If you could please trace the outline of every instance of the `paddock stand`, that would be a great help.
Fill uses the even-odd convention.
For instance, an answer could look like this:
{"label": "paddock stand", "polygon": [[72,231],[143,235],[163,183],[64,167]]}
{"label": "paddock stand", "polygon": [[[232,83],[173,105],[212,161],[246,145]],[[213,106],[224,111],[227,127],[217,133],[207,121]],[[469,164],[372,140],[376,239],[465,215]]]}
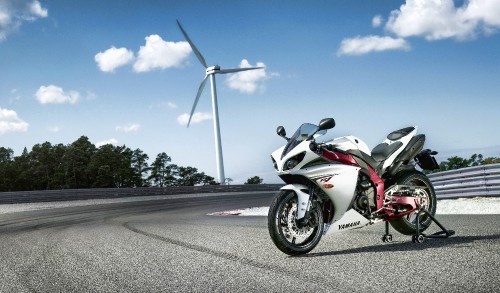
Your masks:
{"label": "paddock stand", "polygon": [[[419,209],[417,213],[416,220],[417,220],[416,225],[416,233],[412,237],[412,243],[423,243],[426,238],[447,238],[455,234],[455,231],[446,229],[440,222],[425,209]],[[425,235],[427,234],[420,233],[420,214],[427,214],[433,222],[437,224],[442,230],[430,235]],[[392,242],[392,236],[389,232],[389,223],[387,220],[385,223],[385,233],[382,238],[382,242]]]}

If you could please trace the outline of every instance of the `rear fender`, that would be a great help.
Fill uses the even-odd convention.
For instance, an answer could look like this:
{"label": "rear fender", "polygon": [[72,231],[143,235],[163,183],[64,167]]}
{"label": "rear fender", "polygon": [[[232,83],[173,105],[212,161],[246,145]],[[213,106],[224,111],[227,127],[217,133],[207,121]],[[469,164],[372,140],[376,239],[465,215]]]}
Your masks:
{"label": "rear fender", "polygon": [[304,217],[306,212],[309,208],[308,203],[309,205],[309,201],[310,195],[306,192],[308,192],[308,187],[304,185],[298,184],[290,184],[281,188],[280,190],[289,190],[295,192],[298,198],[298,202],[297,203],[298,205],[297,210],[296,219],[300,219]]}

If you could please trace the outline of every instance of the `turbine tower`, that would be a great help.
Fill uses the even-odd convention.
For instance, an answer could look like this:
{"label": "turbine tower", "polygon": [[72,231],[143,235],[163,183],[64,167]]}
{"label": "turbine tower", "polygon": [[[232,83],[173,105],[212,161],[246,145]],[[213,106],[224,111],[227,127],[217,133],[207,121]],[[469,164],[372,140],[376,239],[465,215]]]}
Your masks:
{"label": "turbine tower", "polygon": [[197,104],[203,90],[208,77],[210,77],[211,87],[212,105],[213,119],[215,143],[216,154],[217,170],[218,180],[220,184],[224,184],[225,180],[222,151],[220,131],[216,88],[215,75],[218,74],[225,74],[257,69],[261,69],[264,67],[237,68],[231,69],[221,69],[219,65],[208,67],[204,58],[191,40],[177,19],[177,23],[182,33],[200,62],[206,70],[205,75],[200,85],[191,111],[187,126],[189,126]]}

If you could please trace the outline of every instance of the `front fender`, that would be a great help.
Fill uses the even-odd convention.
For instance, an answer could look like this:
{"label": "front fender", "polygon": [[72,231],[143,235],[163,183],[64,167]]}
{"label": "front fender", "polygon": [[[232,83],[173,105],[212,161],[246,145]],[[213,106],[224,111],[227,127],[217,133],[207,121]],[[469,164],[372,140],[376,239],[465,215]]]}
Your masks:
{"label": "front fender", "polygon": [[308,191],[308,187],[304,185],[298,184],[289,184],[279,189],[282,190],[289,190],[295,192],[298,198],[296,219],[300,219],[304,217],[306,212],[309,208],[308,203],[309,205],[309,199],[310,195],[303,190]]}

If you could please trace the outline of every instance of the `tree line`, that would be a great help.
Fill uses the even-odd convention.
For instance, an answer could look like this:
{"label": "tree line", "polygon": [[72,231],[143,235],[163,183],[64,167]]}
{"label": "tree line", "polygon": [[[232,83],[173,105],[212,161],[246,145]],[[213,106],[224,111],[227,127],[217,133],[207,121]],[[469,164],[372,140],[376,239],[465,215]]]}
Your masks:
{"label": "tree line", "polygon": [[469,158],[463,158],[456,156],[451,157],[446,160],[439,163],[439,169],[434,170],[433,173],[437,172],[451,170],[459,169],[469,167],[500,163],[500,158],[494,157],[490,157],[484,158],[482,154],[474,154]]}
{"label": "tree line", "polygon": [[125,146],[117,146],[109,144],[97,147],[85,136],[81,137],[69,145],[45,143],[33,145],[31,152],[25,148],[20,156],[14,157],[14,152],[11,148],[0,147],[0,191],[16,191],[62,189],[142,187],[157,186],[161,187],[170,186],[188,186],[216,184],[214,178],[209,176],[193,167],[185,167],[172,164],[172,159],[165,152],[159,153],[151,165],[148,164],[149,156],[139,149],[133,150]]}

